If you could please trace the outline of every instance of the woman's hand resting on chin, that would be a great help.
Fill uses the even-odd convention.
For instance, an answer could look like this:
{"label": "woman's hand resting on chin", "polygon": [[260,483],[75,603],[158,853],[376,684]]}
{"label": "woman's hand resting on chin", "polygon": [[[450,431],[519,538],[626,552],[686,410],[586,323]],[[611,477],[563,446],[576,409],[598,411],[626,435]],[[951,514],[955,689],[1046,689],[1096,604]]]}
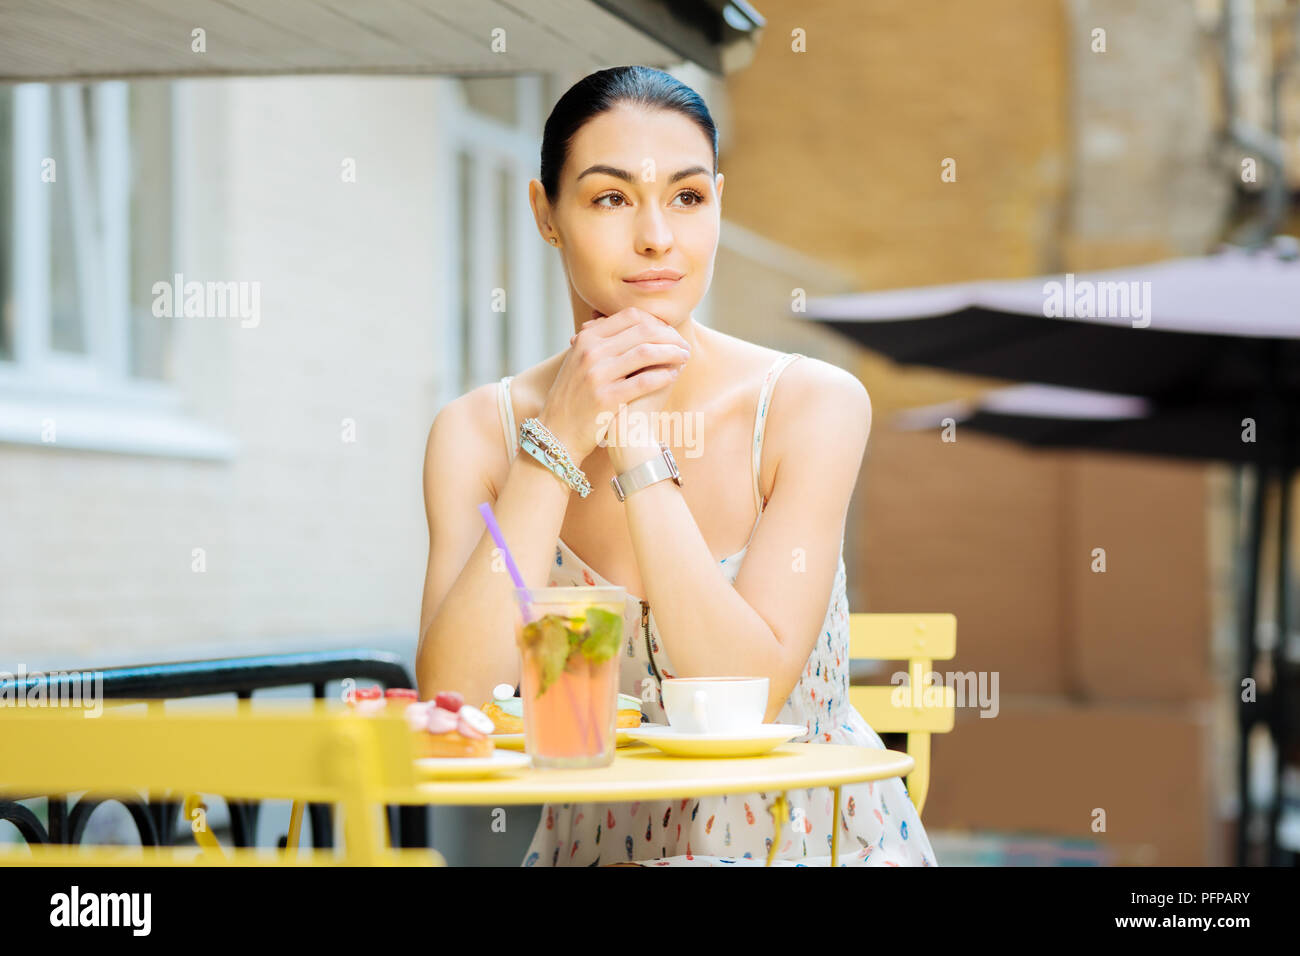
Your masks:
{"label": "woman's hand resting on chin", "polygon": [[689,357],[688,344],[670,324],[641,309],[630,307],[607,316],[597,313],[573,338],[538,418],[566,446],[572,459],[579,465],[600,443],[613,444],[619,437],[610,431],[616,427],[620,406],[644,413],[662,409],[669,387]]}

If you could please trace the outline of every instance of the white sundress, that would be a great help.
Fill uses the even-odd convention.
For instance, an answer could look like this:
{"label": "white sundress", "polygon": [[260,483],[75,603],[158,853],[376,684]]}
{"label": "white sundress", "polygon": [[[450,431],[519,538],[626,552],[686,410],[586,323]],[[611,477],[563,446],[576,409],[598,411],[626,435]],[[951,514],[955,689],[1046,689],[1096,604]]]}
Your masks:
{"label": "white sundress", "polygon": [[[546,804],[522,866],[595,866],[625,861],[649,865],[727,866],[765,865],[774,830],[770,808],[779,794],[770,792],[617,803]],[[821,635],[798,682],[775,720],[804,725],[808,730],[793,742],[825,742],[885,748],[881,739],[849,702],[849,613],[842,549]],[[902,780],[896,777],[876,782],[846,785],[841,788],[839,866],[935,866],[936,857]],[[666,725],[659,680],[674,677],[674,668],[659,640],[653,612],[645,600],[628,593],[618,690],[641,699],[646,719]],[[833,791],[826,787],[785,790],[789,812],[772,865],[829,866]],[[759,487],[762,438],[771,390],[779,374],[800,353],[785,353],[774,362],[763,382],[756,413],[752,452],[753,491],[758,515],[750,541],[766,506]],[[547,586],[610,585],[559,539]],[[509,455],[517,454],[517,433],[509,390],[511,375],[499,380],[498,405]],[[748,544],[720,564],[734,586]],[[655,679],[656,700],[645,702],[641,683],[647,677]]]}

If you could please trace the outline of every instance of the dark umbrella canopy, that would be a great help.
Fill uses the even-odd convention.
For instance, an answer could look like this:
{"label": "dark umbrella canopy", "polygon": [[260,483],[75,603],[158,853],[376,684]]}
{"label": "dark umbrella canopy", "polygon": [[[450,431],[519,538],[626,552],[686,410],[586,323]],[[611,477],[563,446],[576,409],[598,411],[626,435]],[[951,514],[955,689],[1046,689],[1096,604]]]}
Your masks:
{"label": "dark umbrella canopy", "polygon": [[1253,253],[1230,248],[1211,255],[1107,271],[1012,280],[997,280],[810,299],[806,315],[899,362],[936,367],[969,374],[1145,396],[1162,396],[1175,406],[1212,396],[1239,403],[1273,388],[1293,403],[1300,394],[1300,260],[1285,259],[1267,250]]}
{"label": "dark umbrella canopy", "polygon": [[[895,416],[893,426],[906,430],[939,428],[947,417],[967,429],[1037,447],[1061,449],[1085,449],[1207,461],[1275,465],[1282,459],[1282,424],[1277,410],[1254,400],[1228,401],[1196,401],[1177,407],[1139,396],[1114,395],[1086,390],[1031,384],[995,390],[974,401],[951,402],[904,410]],[[1289,449],[1291,461],[1300,461],[1300,440],[1293,434]]]}

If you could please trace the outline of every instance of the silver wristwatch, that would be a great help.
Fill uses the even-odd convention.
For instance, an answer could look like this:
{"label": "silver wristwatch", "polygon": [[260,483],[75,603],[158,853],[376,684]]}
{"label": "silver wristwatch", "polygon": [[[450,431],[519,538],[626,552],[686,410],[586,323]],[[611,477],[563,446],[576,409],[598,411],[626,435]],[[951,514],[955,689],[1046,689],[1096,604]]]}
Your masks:
{"label": "silver wristwatch", "polygon": [[611,484],[619,501],[625,501],[630,494],[663,480],[672,479],[680,488],[683,482],[674,459],[668,447],[664,443],[658,442],[662,455],[650,459],[611,479]]}

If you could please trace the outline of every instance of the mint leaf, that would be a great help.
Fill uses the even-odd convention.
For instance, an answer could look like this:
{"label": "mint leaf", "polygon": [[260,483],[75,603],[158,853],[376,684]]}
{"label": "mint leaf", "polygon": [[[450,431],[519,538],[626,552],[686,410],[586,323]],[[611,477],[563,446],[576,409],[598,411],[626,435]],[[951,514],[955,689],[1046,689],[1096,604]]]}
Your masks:
{"label": "mint leaf", "polygon": [[557,615],[547,615],[533,625],[535,632],[532,643],[533,653],[539,662],[540,668],[538,696],[542,695],[563,672],[570,653],[570,644],[569,633],[563,618]]}
{"label": "mint leaf", "polygon": [[621,641],[623,625],[623,615],[600,608],[592,607],[587,609],[585,616],[571,617],[559,614],[548,614],[524,627],[522,633],[523,642],[539,664],[539,683],[538,696],[542,695],[564,671],[573,654],[580,652],[590,663],[603,663],[616,655]]}
{"label": "mint leaf", "polygon": [[597,607],[592,607],[587,610],[587,634],[581,645],[582,654],[592,663],[602,663],[609,660],[617,653],[622,635],[623,615]]}
{"label": "mint leaf", "polygon": [[566,619],[567,635],[570,653],[576,653],[588,635],[585,619],[581,616]]}

